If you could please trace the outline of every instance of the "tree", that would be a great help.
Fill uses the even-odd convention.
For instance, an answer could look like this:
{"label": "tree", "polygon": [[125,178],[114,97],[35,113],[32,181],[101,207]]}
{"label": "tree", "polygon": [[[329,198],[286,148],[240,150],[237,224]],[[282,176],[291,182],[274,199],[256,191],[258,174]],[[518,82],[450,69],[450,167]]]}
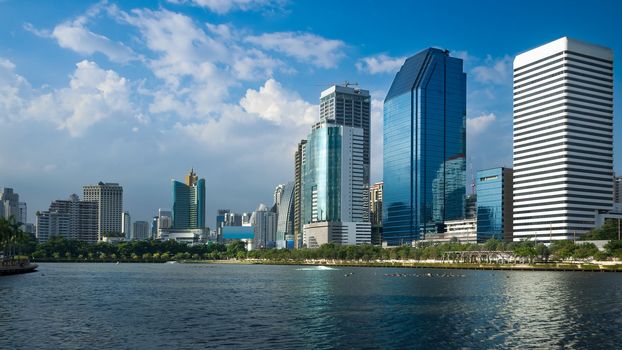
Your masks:
{"label": "tree", "polygon": [[570,258],[574,256],[574,251],[576,247],[574,241],[566,240],[558,240],[560,241],[555,241],[551,244],[550,249],[551,255],[555,256],[557,259],[564,260]]}

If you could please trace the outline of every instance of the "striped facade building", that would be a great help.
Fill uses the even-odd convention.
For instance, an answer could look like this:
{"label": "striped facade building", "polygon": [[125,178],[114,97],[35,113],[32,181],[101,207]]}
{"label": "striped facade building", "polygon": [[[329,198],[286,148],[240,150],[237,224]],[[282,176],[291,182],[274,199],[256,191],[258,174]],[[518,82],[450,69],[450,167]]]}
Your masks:
{"label": "striped facade building", "polygon": [[513,240],[531,239],[545,241],[576,238],[595,226],[595,213],[599,211],[612,209],[613,197],[612,181],[613,175],[613,54],[610,49],[564,37],[519,55],[514,59],[513,112],[514,209]]}

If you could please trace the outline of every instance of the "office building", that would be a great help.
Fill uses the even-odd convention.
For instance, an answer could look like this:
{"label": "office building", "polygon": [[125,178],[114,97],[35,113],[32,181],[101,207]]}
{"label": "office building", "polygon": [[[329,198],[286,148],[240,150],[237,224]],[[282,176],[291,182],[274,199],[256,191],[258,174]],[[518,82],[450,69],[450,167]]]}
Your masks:
{"label": "office building", "polygon": [[19,223],[26,224],[27,222],[27,204],[24,202],[19,202],[18,205],[18,216],[16,217]]}
{"label": "office building", "polygon": [[68,239],[84,241],[90,243],[94,243],[98,241],[98,230],[99,226],[98,213],[98,206],[97,202],[91,201],[81,201],[77,194],[73,194],[66,200],[56,200],[51,203],[48,211],[37,212],[36,219],[36,236],[40,242],[44,242],[53,236],[60,236]]}
{"label": "office building", "polygon": [[[340,223],[341,227],[347,230],[347,239],[341,238],[333,243],[346,244],[362,244],[371,242],[371,227],[369,223],[368,200],[368,189],[365,184],[363,167],[364,141],[362,128],[320,122],[315,125],[308,136],[305,151],[305,159],[303,163],[301,208],[303,224],[303,242],[308,246],[308,241],[305,237],[305,225],[321,222],[329,222]],[[323,230],[329,230],[334,226],[324,225]],[[332,237],[329,231],[324,236]]]}
{"label": "office building", "polygon": [[622,204],[622,176],[615,176],[614,179],[614,203],[621,204]]}
{"label": "office building", "polygon": [[368,188],[370,183],[370,135],[371,100],[369,91],[350,87],[347,81],[344,86],[338,85],[334,85],[322,92],[320,98],[320,122],[361,128],[363,129],[363,179],[365,187]]}
{"label": "office building", "polygon": [[185,179],[185,183],[172,180],[173,201],[172,220],[174,229],[197,229],[205,227],[205,179],[199,179],[192,169]]}
{"label": "office building", "polygon": [[150,234],[149,223],[146,221],[136,221],[133,223],[133,227],[132,232],[133,232],[132,237],[133,240],[146,240],[150,238],[151,232]]}
{"label": "office building", "polygon": [[294,226],[294,182],[288,182],[290,183],[278,185],[275,191],[275,203],[277,215],[276,247],[280,249],[284,249],[288,247],[288,240],[290,246],[293,246],[294,240],[294,234],[293,230]]}
{"label": "office building", "polygon": [[99,241],[102,241],[104,236],[116,236],[121,234],[122,230],[123,196],[123,189],[118,183],[106,183],[100,182],[96,185],[91,185],[83,186],[83,197],[84,201],[92,201],[97,203],[98,209],[98,229],[97,236]]}
{"label": "office building", "polygon": [[465,218],[470,219],[476,218],[477,214],[477,194],[470,194],[465,197]]}
{"label": "office building", "polygon": [[513,197],[513,170],[509,168],[498,167],[498,168],[487,169],[478,171],[476,175],[477,207],[477,235],[479,240],[484,241],[493,238],[500,240],[512,241],[513,213],[513,207],[512,203]]}
{"label": "office building", "polygon": [[443,233],[429,234],[422,240],[413,242],[413,246],[419,243],[442,243],[455,242],[464,244],[471,243],[481,243],[485,240],[480,239],[477,232],[478,226],[477,218],[464,218],[466,219],[450,220],[444,222],[445,229]]}
{"label": "office building", "polygon": [[389,245],[409,244],[427,234],[444,233],[444,222],[464,218],[466,187],[466,75],[463,71],[463,60],[450,56],[448,51],[429,48],[407,59],[395,77],[384,102],[383,209],[383,239]]}
{"label": "office building", "polygon": [[304,159],[305,157],[306,140],[301,140],[298,145],[295,155],[294,163],[295,163],[294,195],[294,247],[299,249],[302,245],[302,229],[303,225],[302,214],[302,179]]}
{"label": "office building", "polygon": [[276,244],[277,216],[276,212],[269,210],[264,204],[260,204],[256,211],[252,213],[251,221],[254,227],[254,246],[258,248],[274,248]]}
{"label": "office building", "polygon": [[19,195],[14,192],[12,188],[2,188],[2,190],[0,193],[0,218],[8,219],[13,215],[17,221],[20,217],[19,199]]}
{"label": "office building", "polygon": [[132,229],[131,222],[131,218],[129,212],[123,212],[122,215],[122,233],[126,240],[131,240],[132,236],[131,233],[131,227]]}
{"label": "office building", "polygon": [[611,49],[564,37],[519,55],[514,60],[513,154],[514,158],[514,209],[513,240],[532,239],[541,241],[573,239],[595,227],[595,212],[612,210],[613,194],[611,183],[613,171],[613,54]]}

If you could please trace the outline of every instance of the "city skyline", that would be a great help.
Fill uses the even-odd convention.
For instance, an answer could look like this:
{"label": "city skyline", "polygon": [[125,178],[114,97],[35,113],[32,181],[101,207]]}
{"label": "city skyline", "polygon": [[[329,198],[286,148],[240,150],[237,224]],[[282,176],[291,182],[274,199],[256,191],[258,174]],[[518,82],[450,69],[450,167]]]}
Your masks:
{"label": "city skyline", "polygon": [[[446,14],[458,26],[463,13],[488,22],[477,26],[461,26],[463,32],[456,34],[454,25],[434,33],[419,33],[396,22],[379,34],[389,40],[373,39],[371,28],[347,22],[335,29],[330,20],[316,25],[313,17],[323,6],[269,1],[261,5],[203,8],[166,2],[149,9],[120,2],[59,5],[0,2],[0,25],[5,35],[0,36],[0,82],[9,88],[0,92],[1,147],[12,151],[0,157],[0,186],[14,188],[28,205],[30,222],[37,210],[45,210],[51,201],[79,192],[82,185],[99,182],[117,182],[124,187],[124,207],[137,221],[151,218],[159,207],[169,207],[168,180],[193,167],[206,178],[207,225],[213,228],[216,209],[224,206],[239,211],[253,210],[259,202],[269,203],[274,184],[293,180],[293,155],[297,142],[306,135],[309,126],[318,116],[318,95],[330,83],[352,80],[372,93],[371,182],[380,181],[382,100],[404,58],[427,47],[441,47],[464,59],[467,80],[468,170],[512,165],[511,63],[514,56],[565,35],[611,48],[620,53],[621,39],[593,24],[610,20],[620,5],[610,2],[582,7],[546,3],[533,13],[509,4],[489,4],[477,14],[464,4],[453,3],[457,12]],[[180,46],[157,46],[156,35],[173,23],[179,23]],[[521,16],[539,29],[513,33],[512,22]],[[211,96],[198,96],[211,88],[205,85],[207,76],[224,78]],[[614,169],[621,173],[619,138],[614,139]],[[223,64],[222,46],[235,53],[235,64]],[[394,8],[373,4],[376,13],[396,12]],[[349,3],[343,2],[329,16],[344,12]],[[408,41],[390,37],[399,32],[410,35]],[[33,144],[15,148],[15,143],[30,138]],[[183,92],[166,94],[176,82]],[[614,86],[620,82],[619,68],[614,67]],[[300,42],[309,42],[322,49],[310,50]],[[622,125],[614,110],[615,130]],[[195,48],[182,45],[191,39],[197,43]],[[191,96],[188,88],[204,87]],[[182,72],[184,64],[198,72]],[[213,111],[199,101],[219,107]],[[113,99],[107,100],[103,91],[109,91]],[[279,41],[291,43],[290,47],[279,46]],[[83,100],[80,108],[69,104]],[[424,11],[435,10],[420,3]],[[619,100],[619,91],[615,91],[614,102]],[[99,113],[109,108],[114,114]],[[45,20],[35,13],[46,13]]]}

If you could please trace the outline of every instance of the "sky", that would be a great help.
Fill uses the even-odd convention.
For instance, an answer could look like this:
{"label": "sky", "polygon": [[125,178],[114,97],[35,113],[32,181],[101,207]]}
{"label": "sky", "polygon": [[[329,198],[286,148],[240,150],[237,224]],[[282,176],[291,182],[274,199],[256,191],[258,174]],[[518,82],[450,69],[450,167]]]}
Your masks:
{"label": "sky", "polygon": [[[451,55],[463,59],[467,80],[467,166],[469,173],[480,169],[512,165],[512,63],[515,55],[564,36],[612,47],[615,58],[622,49],[622,2],[614,1],[380,1],[195,0],[127,1],[68,1],[0,0],[0,187],[12,187],[28,205],[30,222],[34,222],[36,210],[47,210],[51,201],[82,193],[82,185],[116,181],[124,187],[124,207],[134,220],[148,220],[161,208],[171,208],[171,179],[182,179],[192,167],[207,183],[207,223],[213,227],[219,207],[239,212],[254,210],[261,203],[271,204],[275,186],[293,180],[294,150],[318,116],[319,93],[334,83],[353,82],[372,94],[372,181],[382,181],[382,105],[390,84],[405,58],[431,46],[449,50]],[[614,108],[614,169],[622,174],[620,108]],[[614,63],[614,87],[622,86],[620,65]],[[620,88],[615,88],[614,107],[620,104]]]}

